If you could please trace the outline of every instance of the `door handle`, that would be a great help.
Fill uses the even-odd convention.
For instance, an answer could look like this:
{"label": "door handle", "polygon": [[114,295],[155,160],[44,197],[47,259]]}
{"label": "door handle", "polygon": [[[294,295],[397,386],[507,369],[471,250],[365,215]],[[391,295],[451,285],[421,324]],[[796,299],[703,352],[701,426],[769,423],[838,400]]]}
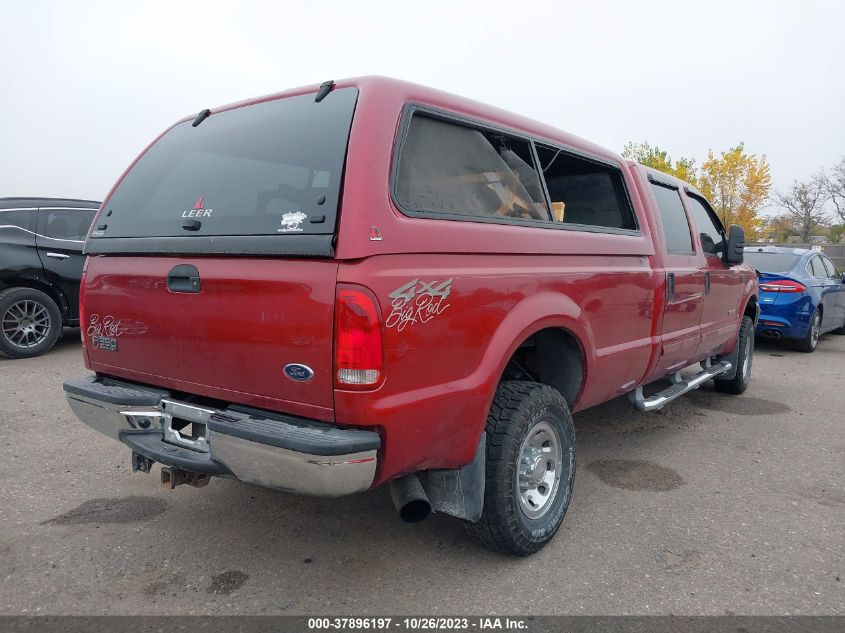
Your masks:
{"label": "door handle", "polygon": [[670,272],[667,276],[667,301],[672,302],[675,296],[675,274]]}
{"label": "door handle", "polygon": [[706,295],[710,294],[711,284],[710,272],[705,272],[705,289],[704,294]]}
{"label": "door handle", "polygon": [[68,259],[70,256],[66,254],[59,253],[53,252],[48,252],[47,251],[46,256],[51,258],[61,260]]}
{"label": "door handle", "polygon": [[171,292],[182,293],[199,293],[201,290],[201,283],[198,269],[192,265],[182,264],[176,266],[168,273],[167,282],[167,287]]}

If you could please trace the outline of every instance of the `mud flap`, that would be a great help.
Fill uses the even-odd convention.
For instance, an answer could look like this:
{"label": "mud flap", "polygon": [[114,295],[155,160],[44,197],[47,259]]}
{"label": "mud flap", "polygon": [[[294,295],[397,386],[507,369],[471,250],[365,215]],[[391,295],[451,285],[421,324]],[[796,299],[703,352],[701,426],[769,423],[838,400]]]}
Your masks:
{"label": "mud flap", "polygon": [[[718,376],[719,380],[731,380],[735,378],[737,370],[737,361],[740,349],[739,335],[738,334],[736,344],[733,351],[731,353],[724,355],[718,357],[720,361],[728,361],[731,365],[731,369],[724,373]],[[751,335],[754,335],[752,328]]]}
{"label": "mud flap", "polygon": [[485,486],[485,473],[486,433],[482,433],[474,458],[470,463],[459,469],[432,470],[427,472],[425,486],[433,511],[444,513],[476,523],[481,517],[483,509]]}

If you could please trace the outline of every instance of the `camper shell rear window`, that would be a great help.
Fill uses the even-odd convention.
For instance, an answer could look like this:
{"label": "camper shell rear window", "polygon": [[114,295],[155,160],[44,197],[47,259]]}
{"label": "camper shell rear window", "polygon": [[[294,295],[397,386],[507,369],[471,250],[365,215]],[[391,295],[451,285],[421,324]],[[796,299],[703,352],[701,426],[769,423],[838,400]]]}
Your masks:
{"label": "camper shell rear window", "polygon": [[[190,119],[171,128],[137,161],[110,198],[89,239],[88,252],[150,251],[177,252],[227,252],[232,249],[256,252],[245,238],[261,237],[259,251],[282,254],[303,249],[301,238],[323,236],[324,240],[311,240],[306,252],[330,239],[335,229],[350,128],[358,94],[355,88],[336,89],[319,102],[310,94],[282,98],[213,113],[196,125]],[[142,246],[134,247],[129,240],[143,240]]]}

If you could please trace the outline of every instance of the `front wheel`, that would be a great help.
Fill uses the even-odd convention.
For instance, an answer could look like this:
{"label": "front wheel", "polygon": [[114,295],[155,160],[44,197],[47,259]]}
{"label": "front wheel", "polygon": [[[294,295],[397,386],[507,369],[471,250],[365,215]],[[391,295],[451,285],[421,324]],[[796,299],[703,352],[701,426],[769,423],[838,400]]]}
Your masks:
{"label": "front wheel", "polygon": [[507,381],[499,385],[488,418],[486,429],[486,473],[484,506],[481,518],[477,523],[466,523],[467,531],[485,546],[496,551],[524,556],[538,551],[553,537],[562,522],[570,501],[575,476],[575,452],[574,427],[567,403],[558,391],[546,385],[531,382]]}
{"label": "front wheel", "polygon": [[23,287],[7,289],[0,294],[0,353],[11,358],[27,358],[40,355],[50,350],[55,344],[61,334],[62,326],[61,314],[58,307],[51,297],[38,290]]}
{"label": "front wheel", "polygon": [[717,391],[732,394],[741,394],[746,390],[750,382],[755,339],[754,334],[754,325],[751,317],[743,317],[741,322],[736,344],[738,351],[736,361],[736,373],[732,379],[714,379],[714,384]]}
{"label": "front wheel", "polygon": [[820,336],[822,316],[817,308],[811,318],[807,333],[804,338],[794,341],[794,346],[796,350],[806,353],[810,353],[814,352],[817,346]]}

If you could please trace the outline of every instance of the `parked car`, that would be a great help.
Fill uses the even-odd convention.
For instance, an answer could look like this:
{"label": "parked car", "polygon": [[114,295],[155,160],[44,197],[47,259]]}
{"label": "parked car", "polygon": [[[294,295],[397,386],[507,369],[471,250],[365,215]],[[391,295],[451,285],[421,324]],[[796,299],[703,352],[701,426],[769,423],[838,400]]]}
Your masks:
{"label": "parked car", "polygon": [[81,249],[99,203],[95,201],[51,198],[0,198],[0,353],[10,358],[27,358],[48,352],[60,337],[63,326],[79,326],[78,298],[84,260]]}
{"label": "parked car", "polygon": [[798,350],[809,353],[816,349],[820,336],[828,331],[845,335],[845,277],[824,253],[805,249],[767,246],[754,246],[745,248],[746,261],[760,272],[760,282],[759,291],[761,314],[756,330],[757,335],[777,339],[790,339]]}
{"label": "parked car", "polygon": [[[134,469],[147,472],[159,461],[165,486],[206,484],[215,475],[287,491],[330,496],[350,494],[387,483],[401,518],[420,521],[432,509],[465,519],[472,534],[490,548],[522,555],[538,550],[556,533],[569,504],[576,469],[572,414],[626,393],[641,410],[653,410],[713,378],[718,391],[742,394],[750,381],[757,307],[757,275],[743,262],[743,229],[724,230],[708,202],[688,183],[632,163],[605,149],[536,122],[429,88],[382,78],[364,78],[303,88],[203,112],[177,122],[142,154],[109,194],[85,247],[89,255],[82,299],[85,365],[96,374],[64,383],[68,401],[80,420],[130,447]],[[642,386],[665,377],[672,384],[646,396]],[[694,375],[682,369],[700,363]]]}

